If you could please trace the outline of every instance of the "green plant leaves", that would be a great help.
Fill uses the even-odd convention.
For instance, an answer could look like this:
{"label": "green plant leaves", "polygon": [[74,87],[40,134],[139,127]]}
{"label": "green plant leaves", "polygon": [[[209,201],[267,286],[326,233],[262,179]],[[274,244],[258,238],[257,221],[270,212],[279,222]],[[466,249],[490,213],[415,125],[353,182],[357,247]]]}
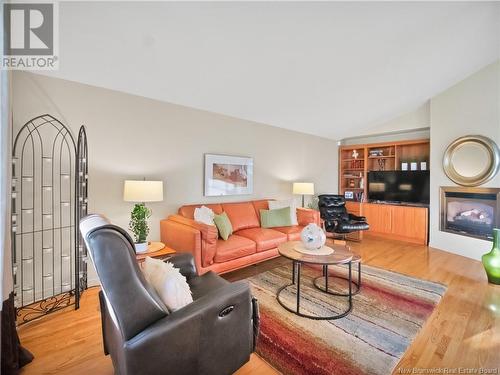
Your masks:
{"label": "green plant leaves", "polygon": [[151,210],[146,207],[144,203],[140,203],[135,205],[131,213],[131,219],[129,223],[129,229],[133,232],[134,236],[135,242],[138,243],[146,242],[147,236],[149,233],[149,228],[147,223],[147,219],[151,216]]}

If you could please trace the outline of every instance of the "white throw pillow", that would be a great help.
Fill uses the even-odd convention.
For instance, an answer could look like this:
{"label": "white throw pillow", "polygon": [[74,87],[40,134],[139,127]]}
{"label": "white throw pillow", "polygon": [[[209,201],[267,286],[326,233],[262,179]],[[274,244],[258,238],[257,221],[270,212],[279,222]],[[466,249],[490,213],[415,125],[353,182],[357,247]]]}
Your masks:
{"label": "white throw pillow", "polygon": [[298,225],[297,215],[296,210],[296,205],[294,199],[288,200],[268,201],[269,207],[269,209],[278,209],[288,207],[290,207],[290,216],[292,225]]}
{"label": "white throw pillow", "polygon": [[198,208],[195,208],[194,215],[194,220],[209,225],[215,225],[213,220],[215,215],[213,211],[209,208],[205,206],[202,206]]}
{"label": "white throw pillow", "polygon": [[185,277],[180,273],[179,269],[175,268],[171,263],[149,257],[146,257],[144,264],[143,262],[142,270],[146,279],[154,288],[164,303],[170,311],[175,311],[185,306],[193,301],[189,285]]}

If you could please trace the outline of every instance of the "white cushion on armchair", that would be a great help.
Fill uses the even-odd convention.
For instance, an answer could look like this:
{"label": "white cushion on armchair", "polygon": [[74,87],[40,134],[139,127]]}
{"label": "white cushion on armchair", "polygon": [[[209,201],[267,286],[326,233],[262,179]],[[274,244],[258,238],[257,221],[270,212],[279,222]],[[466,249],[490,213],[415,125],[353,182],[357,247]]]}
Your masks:
{"label": "white cushion on armchair", "polygon": [[146,279],[154,288],[164,303],[170,311],[175,311],[185,306],[193,301],[189,285],[185,277],[180,273],[179,269],[175,268],[171,263],[149,257],[146,257],[142,269],[144,275]]}

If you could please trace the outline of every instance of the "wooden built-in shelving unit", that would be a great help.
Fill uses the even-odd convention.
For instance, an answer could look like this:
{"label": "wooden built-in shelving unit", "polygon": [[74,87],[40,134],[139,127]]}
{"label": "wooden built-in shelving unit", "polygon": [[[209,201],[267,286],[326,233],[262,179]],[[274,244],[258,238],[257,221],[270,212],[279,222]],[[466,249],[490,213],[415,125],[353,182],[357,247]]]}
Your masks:
{"label": "wooden built-in shelving unit", "polygon": [[[390,170],[400,170],[403,162],[408,163],[408,170],[411,162],[416,162],[418,170],[420,170],[420,163],[424,162],[428,163],[426,169],[429,169],[430,146],[429,139],[422,139],[418,140],[366,144],[348,145],[339,147],[339,194],[344,195],[346,191],[352,191],[354,194],[354,201],[364,201],[367,196],[367,174],[369,171]],[[381,155],[373,155],[373,151],[380,151]],[[356,157],[352,156],[355,151]]]}
{"label": "wooden built-in shelving unit", "polygon": [[[371,203],[367,203],[367,179],[369,171],[394,170],[401,170],[401,163],[408,163],[408,170],[411,170],[411,162],[417,163],[417,170],[421,170],[421,162],[426,162],[426,169],[430,169],[430,144],[429,139],[419,139],[406,141],[365,144],[347,145],[339,147],[339,194],[343,195],[347,192],[352,192],[353,199],[347,199],[346,210],[357,215],[366,216],[370,227],[369,232],[377,235],[388,236],[411,242],[426,244],[428,235],[428,209],[424,207],[413,207]],[[362,240],[362,232],[354,232],[348,235],[348,239],[355,240]]]}

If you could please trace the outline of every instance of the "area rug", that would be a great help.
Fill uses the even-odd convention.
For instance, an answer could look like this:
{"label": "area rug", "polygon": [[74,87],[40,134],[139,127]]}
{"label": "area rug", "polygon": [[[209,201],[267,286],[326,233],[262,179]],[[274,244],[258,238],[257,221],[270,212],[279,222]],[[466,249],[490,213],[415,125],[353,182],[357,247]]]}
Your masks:
{"label": "area rug", "polygon": [[[285,310],[275,299],[278,288],[291,282],[291,265],[276,268],[253,277],[249,278],[254,295],[259,299],[261,318],[261,329],[256,352],[274,367],[285,374],[390,374],[440,300],[447,289],[444,285],[414,278],[385,270],[364,265],[362,271],[362,288],[360,293],[353,297],[353,310],[347,317],[336,320],[314,320],[300,317]],[[320,270],[302,266],[301,281],[301,312],[319,316],[326,316],[338,313],[348,307],[346,298],[327,295],[314,287],[312,280],[320,274]],[[294,307],[296,302],[295,286],[291,286],[282,293],[282,299],[287,306]],[[348,283],[340,279],[330,279],[329,288],[339,291],[344,291]],[[345,268],[335,266],[336,274],[345,273]]]}

